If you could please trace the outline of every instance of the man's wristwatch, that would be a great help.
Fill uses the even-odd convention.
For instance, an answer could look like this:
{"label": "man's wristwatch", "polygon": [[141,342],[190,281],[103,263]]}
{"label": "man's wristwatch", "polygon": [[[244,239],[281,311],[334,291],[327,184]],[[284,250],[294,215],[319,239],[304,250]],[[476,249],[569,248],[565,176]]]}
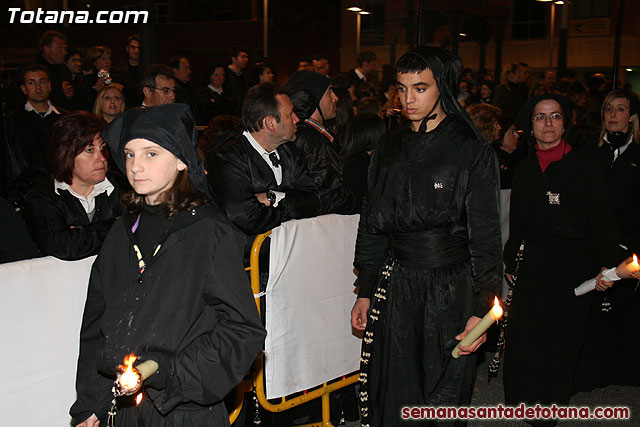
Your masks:
{"label": "man's wristwatch", "polygon": [[274,191],[268,190],[266,193],[266,197],[269,202],[269,207],[274,206],[274,205],[276,202],[276,195]]}

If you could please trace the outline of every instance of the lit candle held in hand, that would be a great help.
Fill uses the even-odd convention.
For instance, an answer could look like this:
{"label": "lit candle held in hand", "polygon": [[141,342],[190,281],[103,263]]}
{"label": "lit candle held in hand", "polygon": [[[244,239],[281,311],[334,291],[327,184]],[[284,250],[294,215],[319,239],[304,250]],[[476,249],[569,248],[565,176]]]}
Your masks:
{"label": "lit candle held in hand", "polygon": [[496,296],[494,299],[494,306],[481,320],[456,346],[451,353],[454,358],[459,358],[460,346],[469,346],[485,333],[488,328],[495,322],[502,317],[503,311]]}
{"label": "lit candle held in hand", "polygon": [[141,363],[135,367],[133,367],[133,363],[137,360],[137,356],[130,354],[124,358],[124,365],[118,366],[119,372],[116,381],[119,395],[131,395],[137,392],[141,388],[142,382],[158,371],[158,363],[152,360],[148,360]]}
{"label": "lit candle held in hand", "polygon": [[623,265],[622,264],[618,267],[624,267],[629,276],[632,276],[637,277],[638,273],[640,270],[640,264],[638,263],[638,259],[636,255],[637,254],[634,254],[631,262],[628,263]]}

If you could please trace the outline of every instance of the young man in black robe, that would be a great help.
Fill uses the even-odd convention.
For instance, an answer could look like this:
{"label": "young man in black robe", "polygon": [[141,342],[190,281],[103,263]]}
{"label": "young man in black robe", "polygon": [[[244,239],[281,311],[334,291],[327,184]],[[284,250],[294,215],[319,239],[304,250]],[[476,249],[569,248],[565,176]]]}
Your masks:
{"label": "young man in black robe", "polygon": [[[480,134],[455,98],[461,60],[441,48],[421,47],[404,55],[398,60],[395,71],[402,103],[411,124],[410,128],[400,129],[384,137],[373,153],[368,178],[368,195],[365,199],[359,226],[354,264],[359,273],[356,284],[359,288],[358,298],[352,311],[352,325],[356,330],[365,330],[361,362],[361,414],[364,426],[399,425],[401,418],[401,408],[408,406],[454,406],[469,405],[476,365],[475,357],[469,356],[487,339],[484,335],[469,346],[462,347],[461,358],[452,359],[451,350],[480,320],[491,307],[493,296],[499,292],[502,273],[497,164],[492,148]],[[445,421],[453,426],[456,420]]]}

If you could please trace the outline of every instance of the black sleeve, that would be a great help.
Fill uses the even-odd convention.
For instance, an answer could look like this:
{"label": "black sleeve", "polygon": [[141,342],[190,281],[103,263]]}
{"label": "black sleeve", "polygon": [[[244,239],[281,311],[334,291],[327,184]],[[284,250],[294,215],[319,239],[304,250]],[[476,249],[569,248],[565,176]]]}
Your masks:
{"label": "black sleeve", "polygon": [[101,256],[99,256],[93,264],[80,332],[80,349],[77,366],[76,383],[77,398],[69,411],[75,425],[85,420],[94,413],[99,417],[104,416],[108,410],[109,402],[112,396],[110,392],[113,380],[101,375],[98,371],[98,360],[104,345],[104,337],[101,331],[101,321],[105,308],[105,303],[101,273]]}
{"label": "black sleeve", "polygon": [[293,169],[294,188],[285,191],[285,197],[278,205],[282,204],[283,220],[294,219],[309,218],[319,215],[320,211],[320,203],[317,188],[310,176],[304,159],[295,147],[291,147],[292,157],[293,160],[290,165]]}
{"label": "black sleeve", "polygon": [[38,192],[31,192],[26,199],[25,221],[32,237],[38,247],[44,255],[50,255],[65,260],[78,260],[96,254],[100,248],[115,219],[111,218],[81,225],[69,224],[60,201],[56,201]]}
{"label": "black sleeve", "polygon": [[154,404],[164,415],[181,403],[191,401],[205,405],[220,400],[241,381],[260,350],[266,335],[259,316],[243,266],[243,238],[238,232],[224,234],[213,252],[208,272],[204,297],[209,309],[215,311],[219,322],[210,332],[201,336],[172,358],[169,363],[168,376],[164,387],[159,395],[153,397]]}
{"label": "black sleeve", "polygon": [[472,268],[472,276],[475,298],[475,316],[483,317],[493,305],[493,299],[499,292],[502,276],[502,258],[499,209],[499,176],[497,160],[493,149],[487,144],[481,144],[477,149],[469,171],[468,185],[465,200],[465,205],[467,216],[467,226]]}
{"label": "black sleeve", "polygon": [[509,237],[504,247],[503,258],[506,273],[511,274],[515,273],[516,267],[516,255],[524,236],[524,228],[525,222],[524,209],[527,209],[524,205],[526,194],[526,176],[528,169],[528,164],[522,164],[516,171],[512,185],[510,200],[509,221]]}
{"label": "black sleeve", "polygon": [[363,207],[359,222],[355,252],[354,266],[358,273],[358,277],[354,285],[359,286],[358,295],[359,298],[371,298],[375,289],[377,281],[377,273],[386,257],[389,238],[386,234],[374,233],[372,229],[368,226],[368,214],[369,210],[368,197],[372,190],[372,185],[376,172],[379,157],[378,150],[374,150],[371,159],[371,167],[369,168],[368,177],[367,193],[363,199]]}
{"label": "black sleeve", "polygon": [[282,207],[268,207],[258,201],[251,186],[250,167],[249,161],[216,155],[208,170],[208,178],[214,193],[221,203],[230,220],[244,233],[251,235],[264,233],[281,224],[282,220]]}

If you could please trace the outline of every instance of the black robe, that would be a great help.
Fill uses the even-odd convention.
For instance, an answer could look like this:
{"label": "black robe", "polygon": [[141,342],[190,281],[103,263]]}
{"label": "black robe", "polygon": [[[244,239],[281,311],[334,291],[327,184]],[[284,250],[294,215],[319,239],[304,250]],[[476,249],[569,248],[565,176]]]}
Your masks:
{"label": "black robe", "polygon": [[448,406],[469,404],[475,370],[475,356],[453,359],[450,353],[457,342],[454,337],[463,330],[471,315],[484,316],[491,306],[493,297],[498,293],[502,274],[497,162],[491,145],[480,141],[468,125],[456,116],[449,115],[430,133],[418,133],[405,129],[386,135],[373,152],[368,177],[368,195],[365,199],[359,225],[354,266],[358,269],[359,297],[371,298],[371,307],[362,348],[361,371],[361,402],[363,425],[400,425],[400,408],[407,405]]}
{"label": "black robe", "polygon": [[229,101],[222,95],[217,92],[213,91],[205,85],[197,94],[197,103],[200,109],[201,115],[201,124],[206,126],[214,118],[220,115],[233,115],[233,107]]}
{"label": "black robe", "polygon": [[93,218],[90,220],[80,201],[67,190],[61,190],[56,194],[53,181],[41,182],[33,191],[27,192],[25,210],[25,221],[32,237],[43,254],[50,255],[65,260],[76,260],[97,254],[112,225],[123,211],[120,201],[121,192],[117,184],[113,182],[115,188],[109,196],[106,191],[95,197],[95,208]]}
{"label": "black robe", "polygon": [[560,160],[549,164],[543,174],[535,152],[520,164],[513,181],[510,212],[510,235],[505,247],[504,256],[507,273],[513,273],[516,267],[515,256],[521,241],[525,240],[524,259],[520,264],[510,312],[506,341],[504,368],[505,401],[509,404],[567,404],[570,396],[578,355],[586,334],[587,318],[593,292],[577,298],[572,290],[584,281],[597,275],[601,267],[616,265],[620,260],[612,218],[609,211],[603,177],[596,165],[580,152],[572,150]]}
{"label": "black robe", "polygon": [[76,385],[77,399],[70,411],[75,423],[81,422],[95,412],[104,424],[110,404],[114,370],[127,354],[133,352],[142,360],[151,359],[159,361],[159,371],[145,383],[143,404],[136,408],[126,399],[120,402],[115,423],[120,426],[228,425],[228,417],[222,399],[245,375],[262,345],[265,335],[242,264],[242,236],[215,205],[207,204],[190,211],[179,211],[170,225],[166,239],[155,257],[146,261],[146,270],[141,275],[133,245],[137,237],[130,231],[138,215],[125,214],[112,228],[93,266],[81,329]]}

